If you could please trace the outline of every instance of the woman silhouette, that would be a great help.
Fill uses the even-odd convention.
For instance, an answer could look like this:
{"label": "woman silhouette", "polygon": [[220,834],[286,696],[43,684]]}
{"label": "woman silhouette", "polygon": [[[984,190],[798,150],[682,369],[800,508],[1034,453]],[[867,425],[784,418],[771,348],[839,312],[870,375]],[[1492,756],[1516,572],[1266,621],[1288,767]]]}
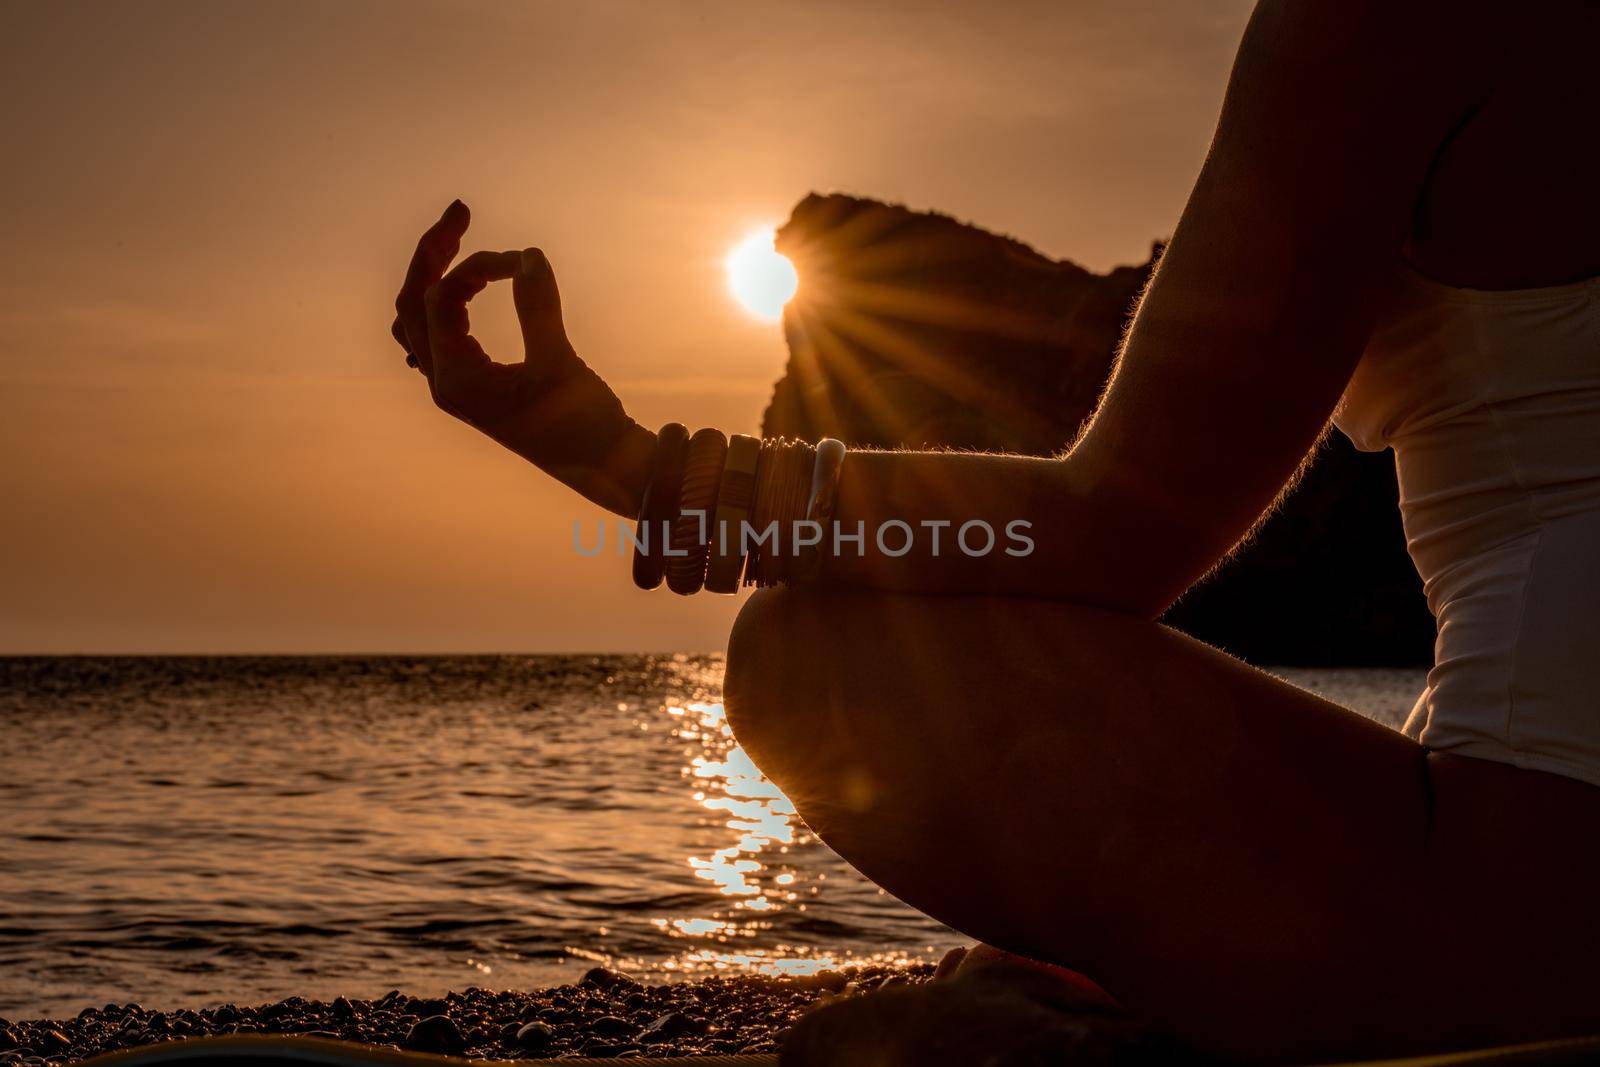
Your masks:
{"label": "woman silhouette", "polygon": [[[851,452],[837,503],[842,524],[938,519],[1031,522],[1032,555],[877,551],[826,558],[819,589],[758,591],[743,609],[730,643],[725,699],[738,739],[826,842],[887,890],[956,928],[1010,952],[1084,971],[1125,1003],[1213,1053],[1256,1059],[1305,1059],[1508,1041],[1600,1028],[1600,242],[1596,4],[1570,0],[1519,6],[1410,0],[1261,0],[1240,47],[1213,145],[1090,426],[1059,459],[914,452]],[[1403,735],[1286,684],[1151,621],[1240,542],[1292,477],[1332,417],[1363,448],[1395,448],[1408,541],[1439,623],[1435,670]],[[629,518],[638,513],[655,442],[567,343],[551,268],[539,252],[476,252],[452,267],[469,220],[459,201],[423,236],[399,297],[395,333],[442,406],[597,503]],[[467,332],[466,302],[491,281],[511,278],[527,352],[519,364],[494,364]]]}

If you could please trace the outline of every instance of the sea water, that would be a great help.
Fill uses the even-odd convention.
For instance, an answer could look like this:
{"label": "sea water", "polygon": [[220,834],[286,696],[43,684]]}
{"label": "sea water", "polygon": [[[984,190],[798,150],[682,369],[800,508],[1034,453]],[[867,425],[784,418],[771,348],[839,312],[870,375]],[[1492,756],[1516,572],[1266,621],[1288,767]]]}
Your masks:
{"label": "sea water", "polygon": [[[0,658],[0,1017],[66,1015],[113,1000],[163,1009],[303,997],[375,996],[395,986],[420,995],[468,986],[517,987],[569,982],[598,961],[653,979],[722,971],[804,972],[854,962],[930,960],[964,939],[870,884],[803,828],[790,805],[736,746],[722,715],[720,657],[630,656]],[[1394,726],[1422,688],[1422,671],[1292,670],[1277,673]]]}

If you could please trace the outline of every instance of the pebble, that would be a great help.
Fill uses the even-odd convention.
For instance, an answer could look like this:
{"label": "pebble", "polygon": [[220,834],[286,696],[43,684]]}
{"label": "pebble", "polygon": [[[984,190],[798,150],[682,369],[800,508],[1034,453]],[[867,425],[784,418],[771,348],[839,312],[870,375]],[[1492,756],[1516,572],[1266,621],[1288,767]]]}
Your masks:
{"label": "pebble", "polygon": [[597,966],[586,972],[580,981],[580,985],[591,986],[604,990],[612,990],[620,987],[633,988],[640,987],[639,983],[626,974]]}
{"label": "pebble", "polygon": [[452,1005],[449,1000],[441,998],[431,999],[413,999],[408,1006],[410,1013],[420,1018],[447,1015]]}
{"label": "pebble", "polygon": [[518,1028],[515,1032],[513,1040],[518,1047],[532,1051],[547,1049],[553,1044],[556,1036],[554,1028],[542,1022],[532,1021]]}
{"label": "pebble", "polygon": [[838,971],[824,970],[806,978],[798,979],[797,983],[805,988],[817,990],[824,990],[831,993],[838,993],[843,990],[849,979],[844,973]]}
{"label": "pebble", "polygon": [[41,1052],[47,1055],[52,1055],[65,1050],[70,1047],[71,1043],[66,1036],[56,1029],[47,1029],[32,1039],[29,1046],[36,1052]]}
{"label": "pebble", "polygon": [[458,1027],[447,1015],[437,1014],[422,1019],[412,1026],[405,1039],[405,1046],[411,1050],[451,1055],[459,1054],[466,1049],[466,1042]]}

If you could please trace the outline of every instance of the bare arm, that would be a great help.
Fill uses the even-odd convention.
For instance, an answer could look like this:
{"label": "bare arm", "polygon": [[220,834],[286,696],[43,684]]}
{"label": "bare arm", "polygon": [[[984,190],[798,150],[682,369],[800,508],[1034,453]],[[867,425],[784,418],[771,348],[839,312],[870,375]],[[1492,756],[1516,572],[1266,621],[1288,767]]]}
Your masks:
{"label": "bare arm", "polygon": [[1199,578],[1241,538],[1273,501],[1319,436],[1364,347],[1378,297],[1407,235],[1414,203],[1436,149],[1470,110],[1481,87],[1464,74],[1473,61],[1461,41],[1441,40],[1422,4],[1266,0],[1257,9],[1241,46],[1212,150],[1137,316],[1109,388],[1087,430],[1065,458],[1054,461],[953,454],[855,453],[848,461],[838,510],[842,521],[873,526],[891,518],[982,519],[1000,532],[1013,518],[1029,519],[1037,549],[1023,560],[997,552],[971,559],[946,539],[939,559],[926,558],[927,539],[902,559],[850,551],[828,563],[834,583],[931,592],[978,592],[1069,599],[1154,616]]}
{"label": "bare arm", "polygon": [[[1138,314],[1106,395],[1080,442],[1058,459],[910,452],[853,453],[846,462],[836,518],[847,528],[866,527],[864,555],[848,546],[823,569],[829,584],[934,593],[977,593],[1067,599],[1154,616],[1221,558],[1271,504],[1320,434],[1364,347],[1378,296],[1401,251],[1420,189],[1435,152],[1479,100],[1494,70],[1470,5],[1434,5],[1436,0],[1261,0],[1240,47],[1212,150]],[[541,254],[477,253],[445,274],[468,224],[458,204],[424,237],[397,303],[396,338],[417,356],[437,403],[598,503],[631,517],[642,494],[653,436],[629,419],[614,394],[574,353],[564,334],[555,283]],[[466,304],[486,283],[511,277],[527,350],[523,364],[493,364],[468,333]],[[937,556],[926,534],[898,558],[878,551],[873,531],[892,519],[912,526],[948,519]],[[997,549],[975,558],[960,551],[953,534],[970,520],[983,520],[1003,539]],[[1016,519],[1028,523],[1031,555],[1007,555],[1003,533]]]}

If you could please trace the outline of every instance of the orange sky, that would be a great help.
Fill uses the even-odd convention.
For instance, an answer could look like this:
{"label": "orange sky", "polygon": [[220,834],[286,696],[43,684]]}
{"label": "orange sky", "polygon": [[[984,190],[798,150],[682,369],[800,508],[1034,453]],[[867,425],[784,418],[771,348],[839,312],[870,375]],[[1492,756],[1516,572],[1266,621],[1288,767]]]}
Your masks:
{"label": "orange sky", "polygon": [[[0,196],[0,329],[1,652],[696,650],[721,648],[736,599],[634,592],[624,559],[576,557],[570,527],[600,513],[434,408],[388,336],[392,297],[416,234],[456,195],[475,209],[469,247],[543,246],[561,278],[572,339],[638,418],[752,431],[785,355],[778,327],[749,317],[727,298],[719,261],[754,224],[779,222],[808,190],[841,190],[946,211],[1096,268],[1142,260],[1152,239],[1169,233],[1203,155],[1248,4],[1241,0],[1064,0],[1033,4],[804,2],[208,3],[6,4],[0,17]],[[475,318],[489,351],[509,356],[515,334],[507,294],[492,292]]]}

